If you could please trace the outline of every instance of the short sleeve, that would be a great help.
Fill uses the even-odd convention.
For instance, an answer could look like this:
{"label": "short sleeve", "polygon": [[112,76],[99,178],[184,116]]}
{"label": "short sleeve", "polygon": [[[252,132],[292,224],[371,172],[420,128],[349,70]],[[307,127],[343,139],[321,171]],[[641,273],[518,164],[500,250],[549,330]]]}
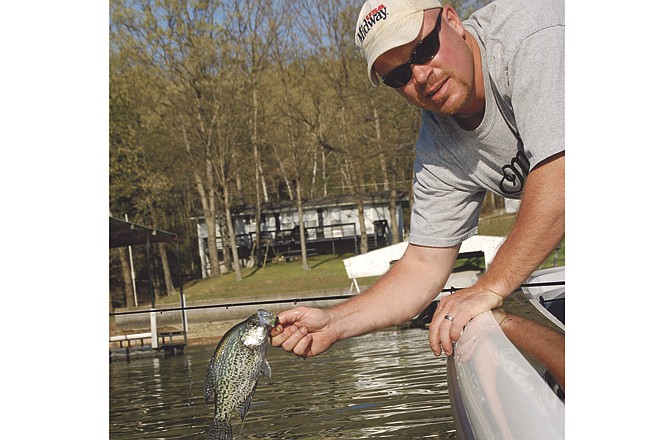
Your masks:
{"label": "short sleeve", "polygon": [[541,161],[565,150],[565,96],[564,73],[565,60],[564,49],[564,26],[556,25],[539,31],[525,38],[512,55],[509,66],[510,96],[517,126],[532,170]]}
{"label": "short sleeve", "polygon": [[428,165],[417,162],[415,164],[414,197],[414,202],[411,215],[411,228],[409,242],[417,245],[441,247],[448,247],[458,244],[477,233],[477,225],[482,202],[486,191],[468,192],[453,188],[439,180]]}

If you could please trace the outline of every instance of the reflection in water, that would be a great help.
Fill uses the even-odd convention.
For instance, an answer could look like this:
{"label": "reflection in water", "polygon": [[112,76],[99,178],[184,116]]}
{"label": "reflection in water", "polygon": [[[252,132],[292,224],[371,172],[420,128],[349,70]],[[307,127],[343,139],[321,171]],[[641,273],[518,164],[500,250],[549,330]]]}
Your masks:
{"label": "reflection in water", "polygon": [[[416,439],[422,438],[457,439],[451,411],[446,379],[446,357],[435,358],[427,345],[427,331],[414,330],[384,331],[340,342],[322,355],[305,361],[276,348],[268,347],[268,360],[272,368],[272,378],[261,378],[243,427],[239,418],[233,419],[235,439],[338,439],[379,438]],[[115,362],[110,364],[110,439],[195,439],[204,437],[214,411],[214,405],[205,405],[203,392],[205,371],[215,346],[188,346],[183,356]]]}

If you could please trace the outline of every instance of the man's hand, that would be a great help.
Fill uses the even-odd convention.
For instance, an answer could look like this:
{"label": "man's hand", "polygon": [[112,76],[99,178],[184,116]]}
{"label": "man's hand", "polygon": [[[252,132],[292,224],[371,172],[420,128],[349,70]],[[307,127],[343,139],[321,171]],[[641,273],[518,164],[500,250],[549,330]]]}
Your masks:
{"label": "man's hand", "polygon": [[[443,349],[446,355],[453,355],[453,343],[458,340],[466,324],[474,317],[484,312],[500,307],[503,302],[503,297],[490,290],[476,285],[456,292],[441,299],[433,316],[429,329],[429,343],[434,355],[439,356]],[[453,319],[445,318],[447,316]]]}
{"label": "man's hand", "polygon": [[303,358],[315,356],[325,351],[337,341],[337,335],[333,328],[331,314],[326,310],[303,307],[293,309],[282,312],[278,315],[279,323],[270,333],[272,346],[281,347],[285,350]]}

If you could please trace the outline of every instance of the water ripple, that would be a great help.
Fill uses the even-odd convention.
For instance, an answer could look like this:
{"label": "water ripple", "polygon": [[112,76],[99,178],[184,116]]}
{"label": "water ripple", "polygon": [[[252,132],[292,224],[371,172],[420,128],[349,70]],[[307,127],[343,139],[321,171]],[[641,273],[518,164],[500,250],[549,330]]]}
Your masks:
{"label": "water ripple", "polygon": [[[427,344],[427,332],[420,330],[391,331],[387,330],[341,342],[322,355],[305,361],[274,348],[267,350],[273,373],[272,378],[261,378],[251,408],[243,425],[238,418],[233,423],[235,439],[351,439],[368,438],[457,439],[446,381],[446,359],[434,357]],[[212,420],[213,405],[204,405],[203,388],[204,375],[214,346],[188,346],[184,355],[162,359],[141,359],[110,364],[110,412],[109,425],[110,439],[143,439],[150,438],[191,439],[202,438]]]}

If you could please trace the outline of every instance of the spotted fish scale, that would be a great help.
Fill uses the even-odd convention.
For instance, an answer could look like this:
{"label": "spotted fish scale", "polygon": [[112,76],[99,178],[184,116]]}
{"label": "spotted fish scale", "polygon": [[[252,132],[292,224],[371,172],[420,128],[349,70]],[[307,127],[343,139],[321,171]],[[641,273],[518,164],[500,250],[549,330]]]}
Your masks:
{"label": "spotted fish scale", "polygon": [[237,410],[243,421],[247,413],[261,373],[269,378],[271,371],[265,357],[268,341],[268,334],[270,330],[276,323],[278,319],[272,314],[262,309],[246,320],[239,323],[224,334],[213,354],[208,367],[205,378],[205,398],[206,404],[214,395],[215,405],[215,411],[211,426],[208,432],[208,439],[228,440],[233,438],[232,433],[231,419]]}

